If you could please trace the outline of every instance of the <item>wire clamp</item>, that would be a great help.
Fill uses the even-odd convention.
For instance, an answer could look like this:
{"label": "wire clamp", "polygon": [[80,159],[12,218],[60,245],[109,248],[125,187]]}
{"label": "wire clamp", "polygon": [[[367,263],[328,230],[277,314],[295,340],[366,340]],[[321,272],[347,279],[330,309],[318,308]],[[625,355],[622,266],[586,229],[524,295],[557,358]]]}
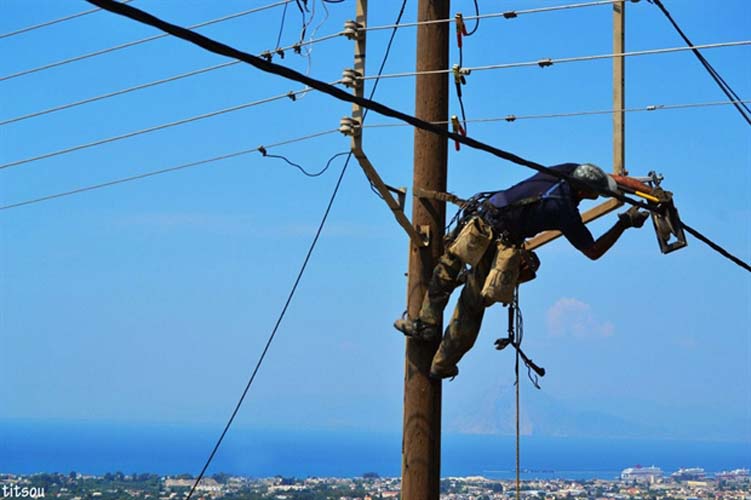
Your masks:
{"label": "wire clamp", "polygon": [[350,88],[354,88],[359,84],[359,80],[362,76],[361,73],[351,68],[346,68],[342,74],[342,78],[341,83]]}
{"label": "wire clamp", "polygon": [[503,119],[508,122],[512,122],[516,121],[517,118],[516,115],[510,114]]}
{"label": "wire clamp", "polygon": [[298,41],[297,43],[292,46],[294,53],[300,55],[302,54],[302,46],[301,42]]}
{"label": "wire clamp", "polygon": [[352,40],[357,40],[361,39],[363,34],[362,31],[363,25],[352,20],[347,20],[344,24],[344,29],[342,33],[347,39]]}
{"label": "wire clamp", "polygon": [[537,61],[538,66],[542,68],[548,67],[553,65],[553,61],[550,57],[545,59],[541,59]]}
{"label": "wire clamp", "polygon": [[354,136],[360,132],[360,125],[359,121],[350,116],[346,116],[341,118],[338,130],[346,136]]}
{"label": "wire clamp", "polygon": [[[466,131],[462,126],[457,116],[452,114],[451,119],[452,127],[454,134],[459,134],[466,137]],[[455,140],[455,150],[460,152],[460,143]]]}
{"label": "wire clamp", "polygon": [[291,101],[295,102],[297,99],[297,94],[293,91],[289,91],[287,95],[287,96]]}
{"label": "wire clamp", "polygon": [[268,62],[272,62],[273,55],[272,54],[270,51],[266,50],[259,55]]}
{"label": "wire clamp", "polygon": [[455,15],[455,21],[457,42],[458,48],[462,49],[463,45],[463,36],[467,36],[468,34],[462,13],[458,11]]}
{"label": "wire clamp", "polygon": [[262,156],[266,157],[268,153],[267,154],[267,149],[262,145],[261,144],[258,148],[258,150],[262,155]]}
{"label": "wire clamp", "polygon": [[512,19],[518,17],[518,15],[516,11],[507,11],[502,14],[502,16],[506,19]]}
{"label": "wire clamp", "polygon": [[285,53],[283,49],[281,48],[277,48],[275,51],[276,54],[280,56],[281,60],[285,58]]}

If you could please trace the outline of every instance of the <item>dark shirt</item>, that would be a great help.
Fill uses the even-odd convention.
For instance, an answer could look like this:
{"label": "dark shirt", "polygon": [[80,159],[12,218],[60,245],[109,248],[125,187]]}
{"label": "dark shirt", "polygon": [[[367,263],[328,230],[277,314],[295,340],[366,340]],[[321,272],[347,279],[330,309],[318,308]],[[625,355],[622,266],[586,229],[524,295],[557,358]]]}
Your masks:
{"label": "dark shirt", "polygon": [[[576,249],[583,250],[591,247],[595,244],[592,235],[582,221],[578,206],[578,202],[569,184],[547,174],[539,173],[505,190],[495,193],[488,201],[497,208],[507,207],[526,198],[544,196],[540,201],[519,207],[511,207],[503,218],[504,229],[509,232],[513,240],[521,241],[546,230],[559,230]],[[573,162],[549,167],[569,175],[578,165]]]}

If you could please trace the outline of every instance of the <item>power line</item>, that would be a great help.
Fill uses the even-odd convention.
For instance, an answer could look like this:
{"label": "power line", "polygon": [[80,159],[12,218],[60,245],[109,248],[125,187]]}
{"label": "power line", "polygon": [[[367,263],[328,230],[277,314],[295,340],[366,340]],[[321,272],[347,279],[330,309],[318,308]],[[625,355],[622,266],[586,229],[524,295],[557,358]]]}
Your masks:
{"label": "power line", "polygon": [[[11,32],[0,34],[0,39],[12,37],[20,34],[25,33],[67,21],[100,11],[100,8],[96,8],[80,12],[59,18],[23,28],[15,30]],[[122,3],[128,3],[134,0],[121,0]]]}
{"label": "power line", "polygon": [[283,319],[293,298],[306,269],[311,256],[321,234],[337,195],[348,166],[348,161],[346,161],[341,171],[334,188],[315,235],[309,247],[300,269],[285,302],[280,314],[277,319],[261,354],[243,392],[230,417],[218,441],[212,451],[206,464],[196,480],[186,499],[190,500],[196,488],[217,451],[236,416],[248,392],[252,385]]}
{"label": "power line", "polygon": [[266,145],[234,152],[196,161],[185,163],[170,167],[151,171],[102,183],[82,187],[71,190],[1,206],[0,210],[5,210],[38,203],[82,193],[159,175],[213,163],[246,155],[253,153],[260,152],[262,148],[266,150],[327,135],[338,132],[338,128],[315,133]]}
{"label": "power line", "polygon": [[[724,100],[714,102],[692,103],[668,105],[650,105],[642,107],[574,112],[530,115],[508,115],[504,117],[482,118],[466,120],[470,123],[513,122],[518,120],[533,119],[542,119],[596,115],[606,115],[615,112],[642,112],[723,106],[733,104]],[[0,206],[1,210],[27,205],[115,185],[153,176],[171,172],[235,157],[255,152],[259,152],[259,148],[253,148],[211,158],[145,173],[68,191],[8,205]],[[332,133],[338,130],[333,129],[291,140],[264,146],[267,149]],[[361,128],[384,128],[407,127],[412,125],[405,123],[394,122],[396,123],[364,124]],[[449,121],[430,122],[434,125],[448,125]],[[266,155],[270,157],[275,157],[275,155]],[[749,99],[746,103],[751,103]]]}
{"label": "power line", "polygon": [[[46,70],[64,65],[131,47],[166,37],[166,34],[159,34],[103,49],[62,60],[0,77],[0,82],[13,79],[30,74]],[[192,25],[188,29],[196,29],[230,20],[262,11],[288,3],[293,0],[282,0],[275,3],[250,9],[211,20]]]}
{"label": "power line", "polygon": [[[740,41],[726,42],[693,46],[688,46],[615,53],[554,59],[547,58],[524,62],[490,65],[465,68],[468,72],[536,66],[543,68],[557,64],[607,59],[618,57],[625,57],[671,53],[702,48],[706,49],[743,46],[751,45],[751,40],[744,40]],[[442,74],[452,73],[452,69],[434,70],[397,73],[384,75],[380,78],[401,78],[421,75]],[[375,76],[365,76],[357,78],[364,80],[373,79]]]}
{"label": "power line", "polygon": [[203,68],[142,84],[111,92],[69,103],[15,117],[0,121],[0,127],[5,125],[72,108],[136,91],[164,84],[186,78],[214,71],[220,69],[239,64],[241,62],[235,60]]}
{"label": "power line", "polygon": [[[136,8],[109,0],[87,0],[88,2],[116,13],[155,27],[214,53],[241,60],[261,70],[299,82],[341,100],[359,105],[384,115],[404,121],[419,128],[493,155],[500,158],[567,181],[575,185],[582,183],[556,171],[534,162],[466,136],[450,132],[443,126],[437,126],[372,100],[349,94],[334,86],[309,77],[289,68],[272,63],[181,27],[166,22]],[[632,205],[652,211],[654,208],[642,202],[637,201],[618,193],[607,192],[587,184],[588,188]]]}
{"label": "power line", "polygon": [[746,122],[751,126],[751,109],[740,101],[742,100],[709,62],[698,50],[672,17],[660,0],[647,0],[651,3],[655,3],[682,38],[689,46],[694,47],[693,52],[710,75],[729,99],[736,102],[735,106]]}
{"label": "power line", "polygon": [[210,112],[130,132],[62,149],[28,158],[0,164],[0,170],[66,154],[73,152],[114,142],[193,122],[233,112],[268,103],[286,98],[294,99],[311,91],[311,87],[300,90],[286,93]]}
{"label": "power line", "polygon": [[[296,279],[264,349],[246,386],[224,429],[191,489],[186,500],[190,500],[197,487],[204,475],[223,440],[246,396],[251,386],[290,303],[292,299],[325,223],[351,159],[354,154],[350,151],[342,169],[320,224]],[[397,28],[394,28],[389,41],[378,72],[382,73],[389,56]],[[404,0],[396,20],[397,24],[403,15],[408,0]],[[371,100],[375,94],[379,80],[376,80],[369,96]],[[368,113],[368,109],[365,109],[362,119],[364,123]]]}
{"label": "power line", "polygon": [[[101,100],[160,85],[210,72],[239,64],[240,61],[235,60],[202,68],[146,83],[107,93],[77,101],[18,116],[0,121],[1,126],[76,107]],[[343,34],[343,31],[318,38],[305,41],[300,44],[296,44],[288,47],[278,48],[274,52],[287,50],[317,43],[335,38]],[[271,51],[266,51],[260,56],[270,58],[271,56]]]}
{"label": "power line", "polygon": [[[562,5],[548,7],[490,13],[481,15],[479,13],[473,16],[464,16],[463,20],[477,20],[479,26],[479,19],[499,18],[512,19],[522,15],[574,9],[578,8],[608,5],[619,3],[623,3],[627,1],[635,2],[640,0],[602,0],[596,1]],[[443,19],[402,23],[397,26],[393,24],[372,26],[361,28],[364,31],[375,31],[389,29],[396,27],[400,28],[411,27],[417,27],[423,25],[442,24],[455,22],[455,18],[447,18]],[[477,26],[470,32],[474,33]],[[477,8],[475,12],[480,12]]]}
{"label": "power line", "polygon": [[[619,112],[648,112],[655,111],[710,107],[723,106],[734,104],[734,102],[724,101],[712,101],[714,102],[691,103],[667,105],[661,104],[638,107],[570,112],[542,114],[517,115],[511,114],[502,117],[480,118],[466,120],[469,123],[484,123],[505,121],[510,123],[520,120],[547,119],[597,115],[608,115]],[[364,125],[363,128],[378,128],[405,127],[411,125],[404,123],[395,122],[393,123],[387,123]],[[445,125],[451,123],[448,121],[430,122],[435,125]],[[745,103],[751,103],[748,99]]]}
{"label": "power line", "polygon": [[744,269],[751,272],[751,265],[743,261],[730,253],[725,249],[696,230],[681,221],[682,227],[688,232],[698,239],[706,244],[714,250]]}

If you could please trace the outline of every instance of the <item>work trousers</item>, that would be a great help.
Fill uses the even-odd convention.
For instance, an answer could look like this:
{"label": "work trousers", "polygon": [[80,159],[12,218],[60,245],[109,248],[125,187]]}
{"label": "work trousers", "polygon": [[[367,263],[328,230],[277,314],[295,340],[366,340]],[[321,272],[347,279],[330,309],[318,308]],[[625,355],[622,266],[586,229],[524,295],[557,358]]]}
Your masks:
{"label": "work trousers", "polygon": [[[466,280],[449,325],[446,330],[438,350],[433,358],[431,370],[435,372],[445,372],[456,365],[463,356],[474,345],[480,330],[485,308],[481,292],[487,276],[492,266],[496,252],[496,245],[492,243],[479,262],[466,274]],[[456,257],[447,251],[441,257],[433,272],[432,278],[422,304],[419,318],[424,322],[438,324],[452,292],[461,284],[459,276],[465,265]]]}

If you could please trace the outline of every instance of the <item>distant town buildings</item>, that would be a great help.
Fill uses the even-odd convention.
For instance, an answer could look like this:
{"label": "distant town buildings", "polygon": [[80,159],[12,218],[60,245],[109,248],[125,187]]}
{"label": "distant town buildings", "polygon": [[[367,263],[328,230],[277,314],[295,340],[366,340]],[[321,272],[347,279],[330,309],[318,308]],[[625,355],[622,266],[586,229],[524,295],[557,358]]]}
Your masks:
{"label": "distant town buildings", "polygon": [[[521,482],[520,497],[526,500],[626,500],[636,498],[646,500],[751,500],[751,480],[748,469],[739,469],[711,474],[700,468],[686,468],[664,477],[662,470],[657,466],[643,467],[637,466],[622,470],[621,479],[600,479],[574,480],[558,478],[527,480]],[[397,500],[400,495],[401,482],[399,477],[380,477],[372,472],[368,477],[342,478],[325,478],[311,477],[304,479],[289,477],[252,478],[219,474],[202,479],[197,489],[196,500],[316,500],[321,499],[344,500]],[[155,474],[139,474],[125,475],[120,473],[91,476],[70,473],[66,474],[38,474],[25,476],[0,473],[0,493],[4,484],[8,491],[44,491],[44,497],[65,500],[185,500],[195,481],[188,475],[161,477]],[[516,500],[515,481],[494,479],[478,476],[448,477],[440,481],[440,500]]]}

